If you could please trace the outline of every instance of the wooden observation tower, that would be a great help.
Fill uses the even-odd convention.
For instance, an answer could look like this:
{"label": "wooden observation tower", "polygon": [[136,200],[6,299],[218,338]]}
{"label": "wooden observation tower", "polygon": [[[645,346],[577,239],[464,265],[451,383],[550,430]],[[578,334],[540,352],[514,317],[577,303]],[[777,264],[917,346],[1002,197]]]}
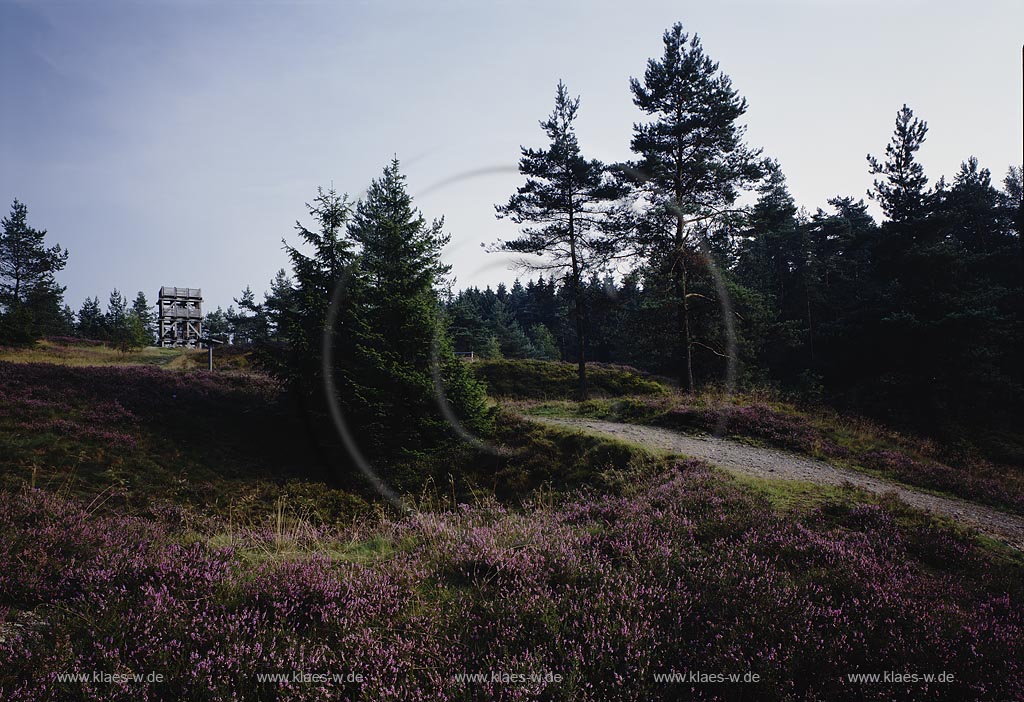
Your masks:
{"label": "wooden observation tower", "polygon": [[162,286],[158,296],[159,345],[163,347],[183,347],[195,348],[199,347],[202,334],[202,300],[201,289],[185,288]]}

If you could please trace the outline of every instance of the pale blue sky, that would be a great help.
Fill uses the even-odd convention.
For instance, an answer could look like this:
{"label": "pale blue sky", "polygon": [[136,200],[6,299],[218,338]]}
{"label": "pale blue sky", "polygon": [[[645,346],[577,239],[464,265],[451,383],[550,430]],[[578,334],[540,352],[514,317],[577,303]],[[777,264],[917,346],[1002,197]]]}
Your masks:
{"label": "pale blue sky", "polygon": [[798,203],[812,210],[836,194],[863,196],[870,183],[864,155],[883,153],[897,109],[906,101],[931,127],[921,158],[932,182],[974,153],[1000,182],[1008,166],[1022,161],[1021,45],[1024,40],[1024,4],[1019,0],[842,2],[838,0],[679,2],[395,2],[35,1],[0,0],[0,197],[5,214],[15,196],[28,204],[30,221],[72,252],[61,281],[74,308],[87,296],[143,289],[152,300],[160,285],[202,287],[209,307],[227,306],[247,283],[259,292],[286,261],[280,246],[320,184],[357,195],[395,153],[403,161],[413,195],[428,218],[444,215],[453,240],[446,253],[459,287],[513,279],[504,258],[483,252],[479,244],[514,234],[512,225],[494,220],[493,204],[504,201],[521,180],[514,172],[520,145],[541,146],[544,138],[536,122],[549,112],[558,79],[583,98],[577,131],[586,154],[611,161],[628,158],[632,123],[640,117],[631,102],[627,80],[642,75],[647,59],[661,53],[661,33],[677,20],[696,33],[748,101],[748,141],[780,160]]}

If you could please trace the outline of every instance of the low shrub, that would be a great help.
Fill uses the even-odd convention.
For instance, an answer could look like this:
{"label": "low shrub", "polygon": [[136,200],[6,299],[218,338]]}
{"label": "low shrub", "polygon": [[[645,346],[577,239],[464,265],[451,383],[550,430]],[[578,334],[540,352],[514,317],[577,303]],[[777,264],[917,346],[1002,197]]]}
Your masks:
{"label": "low shrub", "polygon": [[[493,396],[526,399],[553,399],[574,397],[577,391],[577,366],[569,363],[534,360],[479,360],[472,362],[471,366],[476,377],[487,384],[488,393]],[[600,397],[628,395],[661,395],[667,392],[666,386],[632,367],[593,363],[587,365],[588,389],[593,396]]]}
{"label": "low shrub", "polygon": [[[833,504],[798,521],[784,519],[739,489],[721,483],[701,465],[691,461],[638,486],[632,495],[580,495],[556,505],[535,504],[521,512],[488,502],[381,523],[376,529],[386,543],[403,544],[368,562],[328,557],[318,548],[283,559],[242,560],[234,547],[179,542],[173,525],[90,513],[84,506],[37,492],[0,495],[0,603],[1,697],[5,700],[270,700],[366,699],[381,700],[621,700],[754,698],[763,700],[1018,699],[1024,692],[1024,614],[1019,566],[994,562],[967,539],[939,528],[907,529],[885,506]],[[888,671],[953,674],[952,682],[856,684],[847,675]],[[162,674],[163,682],[71,682],[60,678],[66,673]],[[758,674],[760,682],[700,684],[686,678],[685,672]],[[361,680],[293,681],[294,672],[361,675]],[[558,675],[562,682],[493,680],[490,673]],[[318,530],[308,538],[339,543],[354,541],[348,533]],[[682,681],[666,682],[656,676],[683,673]],[[454,676],[477,673],[485,677],[474,683]],[[285,681],[260,680],[263,673],[284,675]],[[358,526],[354,539],[370,536]]]}

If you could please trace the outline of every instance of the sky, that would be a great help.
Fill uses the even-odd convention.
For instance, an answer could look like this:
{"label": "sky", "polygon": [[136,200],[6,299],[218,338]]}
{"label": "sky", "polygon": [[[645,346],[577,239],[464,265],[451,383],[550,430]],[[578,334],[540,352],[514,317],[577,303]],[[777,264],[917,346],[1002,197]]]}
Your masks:
{"label": "sky", "polygon": [[288,267],[281,239],[295,243],[294,226],[321,185],[357,197],[393,156],[400,158],[416,203],[428,219],[444,216],[451,242],[444,254],[459,287],[512,281],[511,259],[480,246],[516,235],[515,225],[494,219],[494,204],[505,202],[523,180],[516,172],[520,146],[545,146],[538,121],[550,113],[558,80],[582,100],[576,128],[584,155],[612,162],[628,159],[632,124],[643,118],[632,103],[628,79],[642,76],[648,59],[662,55],[661,33],[677,21],[700,36],[706,50],[747,100],[747,142],[780,162],[797,203],[813,211],[838,194],[864,197],[871,183],[865,156],[882,156],[898,109],[906,102],[930,127],[920,158],[931,180],[953,175],[966,157],[974,154],[999,183],[1010,165],[1022,163],[1022,53],[1024,5],[1020,0],[783,0],[514,2],[473,0],[394,1],[0,0],[0,208],[17,198],[28,205],[29,223],[71,252],[67,268],[57,276],[75,310],[87,296],[143,290],[153,303],[160,285],[203,288],[206,309],[229,305],[247,284],[261,294],[278,268]]}

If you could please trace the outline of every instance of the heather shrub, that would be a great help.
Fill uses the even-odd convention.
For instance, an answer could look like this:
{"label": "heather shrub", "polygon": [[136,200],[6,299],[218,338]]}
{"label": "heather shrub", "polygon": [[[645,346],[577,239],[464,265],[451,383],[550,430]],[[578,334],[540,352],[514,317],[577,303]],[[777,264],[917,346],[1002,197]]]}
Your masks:
{"label": "heather shrub", "polygon": [[1016,485],[1008,489],[1011,484],[991,473],[987,474],[968,464],[956,468],[934,461],[919,461],[895,450],[877,450],[864,453],[858,458],[866,466],[892,475],[905,483],[949,492],[982,502],[1024,510],[1024,495]]}
{"label": "heather shrub", "polygon": [[555,403],[540,406],[540,412],[552,407],[557,415],[566,412],[578,416],[655,425],[679,431],[707,433],[723,436],[754,439],[768,445],[805,454],[857,468],[866,468],[909,485],[918,486],[1017,511],[1024,511],[1024,475],[1010,466],[998,468],[969,454],[957,456],[955,467],[936,458],[939,450],[929,442],[918,440],[916,448],[903,445],[912,442],[872,426],[867,437],[850,438],[838,417],[816,420],[813,416],[793,411],[782,411],[757,400],[731,404],[702,397],[681,397],[630,397],[611,400],[595,400],[573,404]]}
{"label": "heather shrub", "polygon": [[[831,502],[800,519],[781,518],[766,503],[717,478],[699,463],[690,462],[638,483],[629,495],[580,494],[553,504],[536,501],[514,510],[492,501],[341,530],[317,526],[302,549],[285,558],[240,558],[239,546],[275,535],[252,531],[231,547],[179,541],[175,524],[90,513],[83,505],[38,492],[0,495],[0,529],[11,536],[0,551],[0,608],[7,608],[0,652],[9,663],[0,673],[0,697],[7,699],[202,700],[245,699],[501,700],[800,699],[1013,699],[1024,693],[1024,628],[1019,567],[992,560],[962,535],[906,519],[886,506]],[[846,673],[884,671],[953,672],[954,683],[863,685],[848,681]],[[316,545],[364,540],[375,534],[400,547],[369,563],[334,557]],[[762,682],[738,686],[656,681],[655,674],[688,671],[758,672]],[[60,682],[57,674],[75,670],[156,671],[166,675],[163,683]],[[259,681],[257,674],[295,670],[360,673],[362,682],[312,683]],[[558,673],[561,683],[464,682],[452,674],[492,671]],[[43,623],[10,633],[30,608]]]}
{"label": "heather shrub", "polygon": [[[577,367],[573,364],[562,362],[531,360],[481,360],[472,362],[470,367],[475,376],[486,383],[488,394],[494,396],[525,399],[552,399],[573,397],[577,389]],[[592,395],[599,397],[629,395],[663,395],[668,391],[664,385],[638,370],[627,366],[591,363],[587,365],[587,375],[588,387]]]}

